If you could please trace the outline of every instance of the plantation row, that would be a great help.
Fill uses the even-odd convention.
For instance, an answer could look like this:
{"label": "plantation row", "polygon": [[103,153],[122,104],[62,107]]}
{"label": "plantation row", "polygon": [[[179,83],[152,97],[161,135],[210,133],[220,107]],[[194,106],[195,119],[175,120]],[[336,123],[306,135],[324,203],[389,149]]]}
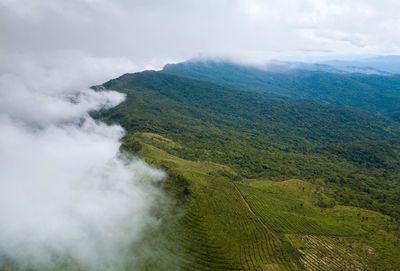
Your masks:
{"label": "plantation row", "polygon": [[[196,187],[197,191],[204,195],[203,202],[198,198],[196,202],[200,202],[200,207],[196,211],[203,211],[207,220],[207,227],[213,234],[211,238],[217,242],[220,240],[229,243],[229,247],[225,245],[225,250],[230,252],[233,258],[237,260],[242,270],[264,270],[268,269],[289,270],[296,270],[293,261],[273,235],[266,230],[263,226],[249,211],[240,197],[240,196],[227,178],[214,178],[210,179],[209,176],[204,176],[207,180],[207,185]],[[186,225],[188,229],[192,225]]]}
{"label": "plantation row", "polygon": [[253,209],[259,215],[266,225],[276,232],[281,234],[284,233],[295,233],[312,234],[330,236],[351,236],[355,234],[353,230],[343,225],[343,221],[338,221],[324,215],[319,209],[311,206],[310,207],[308,202],[304,203],[303,201],[290,197],[286,197],[283,195],[279,195],[268,192],[246,185],[239,185],[238,186]]}
{"label": "plantation row", "polygon": [[[161,237],[151,239],[157,239],[156,248],[148,258],[144,270],[171,270],[171,265],[180,270],[243,270],[247,271],[278,270],[340,270],[340,263],[344,263],[356,270],[364,270],[365,261],[360,265],[367,254],[359,254],[350,251],[351,258],[340,242],[318,244],[298,238],[300,244],[295,244],[287,235],[312,236],[325,241],[329,238],[349,237],[373,244],[387,244],[386,239],[371,239],[375,234],[376,228],[387,224],[391,228],[390,220],[376,213],[352,207],[336,206],[325,208],[319,207],[319,201],[330,202],[318,185],[296,180],[277,182],[245,179],[233,182],[236,174],[229,167],[206,161],[193,161],[179,158],[159,148],[160,143],[173,147],[177,143],[152,134],[146,134],[135,137],[141,145],[140,154],[146,157],[148,162],[166,167],[170,177],[166,183],[166,191],[170,191],[177,202],[173,202],[172,206],[178,206],[178,214],[161,223],[161,234],[159,229],[154,231]],[[388,253],[382,266],[386,266],[396,249]],[[322,256],[324,250],[327,258]],[[327,246],[333,246],[328,251]]]}
{"label": "plantation row", "polygon": [[[286,247],[249,211],[239,194],[229,180],[222,177],[210,179],[209,175],[191,174],[190,179],[196,178],[196,182],[191,184],[190,191],[196,190],[197,199],[188,202],[179,220],[162,225],[163,231],[157,245],[156,250],[151,252],[145,269],[150,270],[156,266],[156,270],[168,270],[172,265],[182,270],[239,270],[252,271],[275,270],[301,270],[301,263],[286,251]],[[153,240],[157,236],[151,235]]]}

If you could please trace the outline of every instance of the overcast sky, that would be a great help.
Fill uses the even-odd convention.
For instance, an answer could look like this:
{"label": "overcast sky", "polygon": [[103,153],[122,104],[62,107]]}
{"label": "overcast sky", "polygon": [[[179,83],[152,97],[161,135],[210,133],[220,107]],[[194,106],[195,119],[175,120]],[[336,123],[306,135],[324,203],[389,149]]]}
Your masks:
{"label": "overcast sky", "polygon": [[400,52],[400,1],[392,0],[266,0],[67,0],[0,0],[0,14],[1,48],[2,53],[34,54],[63,49],[79,51],[90,56],[126,58],[141,68],[158,67],[168,62],[173,62],[199,56],[226,56],[257,61],[276,56],[322,54],[391,54]]}

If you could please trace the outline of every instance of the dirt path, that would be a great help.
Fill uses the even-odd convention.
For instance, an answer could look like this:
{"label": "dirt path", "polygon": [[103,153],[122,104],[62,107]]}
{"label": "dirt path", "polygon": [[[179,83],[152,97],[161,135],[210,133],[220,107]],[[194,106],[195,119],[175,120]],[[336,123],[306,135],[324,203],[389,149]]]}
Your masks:
{"label": "dirt path", "polygon": [[281,241],[276,235],[276,234],[271,231],[264,223],[259,216],[255,214],[248,202],[246,200],[241,192],[236,185],[237,184],[232,183],[236,190],[239,194],[241,198],[245,204],[247,208],[251,213],[251,214],[255,216],[256,218],[261,224],[274,238],[280,245],[282,245]]}

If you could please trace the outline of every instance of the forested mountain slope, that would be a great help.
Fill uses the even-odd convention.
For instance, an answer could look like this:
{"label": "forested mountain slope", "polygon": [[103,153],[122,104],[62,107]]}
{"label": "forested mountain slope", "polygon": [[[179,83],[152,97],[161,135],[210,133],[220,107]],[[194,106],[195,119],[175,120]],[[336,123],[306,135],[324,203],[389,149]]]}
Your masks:
{"label": "forested mountain slope", "polygon": [[[129,132],[151,132],[167,137],[188,147],[168,150],[173,154],[185,159],[210,161],[230,165],[242,178],[270,178],[280,180],[291,178],[300,178],[308,180],[322,179],[332,184],[341,183],[337,188],[342,191],[335,196],[345,203],[366,207],[398,215],[400,210],[395,209],[399,167],[397,152],[399,142],[400,128],[397,123],[387,118],[356,109],[335,106],[308,100],[282,99],[267,97],[261,94],[247,92],[220,86],[213,83],[151,71],[127,74],[105,83],[104,87],[127,93],[127,100],[117,107],[96,113],[97,117],[111,123],[118,122]],[[358,193],[351,193],[354,188]],[[372,199],[379,198],[379,203]],[[379,155],[374,152],[380,150]]]}
{"label": "forested mountain slope", "polygon": [[[324,144],[336,142],[347,142],[357,140],[371,140],[396,138],[400,130],[397,124],[389,119],[352,108],[334,106],[309,100],[287,99],[274,98],[255,93],[251,93],[206,82],[152,71],[147,71],[142,73],[128,74],[106,83],[104,87],[125,92],[128,96],[128,102],[108,112],[119,112],[127,110],[123,116],[125,122],[129,120],[130,116],[136,116],[132,121],[138,121],[140,115],[148,114],[157,119],[158,124],[174,123],[183,125],[188,124],[219,128],[233,128],[240,131],[262,135],[276,141],[284,141],[288,143],[317,143]],[[138,103],[140,107],[128,106],[130,102]],[[153,121],[153,118],[141,118],[146,122]],[[124,125],[135,125],[135,123],[126,124]]]}
{"label": "forested mountain slope", "polygon": [[397,270],[400,266],[399,234],[400,202],[400,147],[398,123],[388,118],[357,109],[332,105],[311,100],[272,97],[263,93],[241,88],[240,84],[220,85],[211,82],[154,71],[147,71],[139,73],[126,74],[101,86],[127,94],[126,101],[114,108],[91,113],[93,116],[109,123],[119,123],[128,131],[122,142],[125,150],[136,153],[147,161],[166,170],[169,176],[163,187],[172,200],[172,217],[163,218],[161,229],[147,233],[148,240],[162,240],[143,263],[144,270],[171,270],[171,266],[178,266],[182,270],[354,270]]}

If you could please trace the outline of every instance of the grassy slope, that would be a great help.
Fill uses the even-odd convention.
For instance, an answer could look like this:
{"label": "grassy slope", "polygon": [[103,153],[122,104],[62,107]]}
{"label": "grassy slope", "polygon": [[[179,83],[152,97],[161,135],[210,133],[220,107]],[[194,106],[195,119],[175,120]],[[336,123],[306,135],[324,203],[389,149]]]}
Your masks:
{"label": "grassy slope", "polygon": [[[184,270],[301,270],[306,267],[310,270],[318,266],[324,270],[351,270],[353,265],[364,271],[374,266],[378,270],[396,270],[400,264],[397,256],[400,255],[399,240],[394,234],[398,229],[398,224],[390,222],[390,218],[375,212],[353,207],[337,206],[330,208],[321,208],[315,205],[323,196],[327,201],[331,200],[323,194],[323,187],[299,180],[292,180],[281,182],[247,179],[235,182],[230,178],[221,175],[221,171],[236,174],[232,169],[215,163],[184,160],[155,147],[164,144],[175,148],[177,143],[155,134],[144,133],[131,135],[125,138],[125,145],[132,141],[139,142],[141,146],[139,155],[154,165],[168,167],[170,178],[163,186],[184,207],[177,219],[163,225],[170,231],[164,231],[166,242],[156,246],[162,253],[150,256],[149,261],[156,264],[155,270],[170,270],[171,260],[165,261],[165,256],[172,250],[174,257],[174,263]],[[251,213],[233,185],[237,186],[255,215]],[[323,251],[328,265],[315,258]],[[306,240],[315,238],[319,241],[318,246]],[[164,249],[172,244],[172,248]]]}

